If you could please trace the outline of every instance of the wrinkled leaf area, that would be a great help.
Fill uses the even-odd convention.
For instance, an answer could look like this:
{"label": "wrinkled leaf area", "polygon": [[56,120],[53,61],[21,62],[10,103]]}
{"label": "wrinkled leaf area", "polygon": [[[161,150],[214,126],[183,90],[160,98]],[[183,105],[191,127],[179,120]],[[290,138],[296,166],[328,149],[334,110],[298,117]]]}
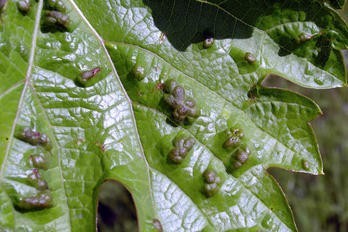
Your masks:
{"label": "wrinkled leaf area", "polygon": [[[316,174],[322,173],[322,163],[313,132],[308,122],[316,117],[320,111],[316,104],[304,97],[289,91],[266,88],[260,84],[269,73],[275,73],[305,87],[318,88],[338,87],[345,84],[344,69],[333,48],[314,57],[303,51],[312,49],[314,43],[293,47],[286,38],[304,33],[318,33],[320,22],[308,23],[301,17],[289,17],[299,12],[296,7],[284,5],[285,12],[274,11],[279,5],[270,4],[270,12],[277,13],[253,14],[245,18],[234,12],[230,1],[220,5],[210,2],[187,1],[168,1],[168,5],[157,1],[63,1],[50,5],[49,1],[31,1],[29,10],[18,8],[18,1],[8,1],[1,13],[0,54],[0,103],[4,108],[0,114],[0,148],[1,152],[0,229],[12,231],[94,231],[97,187],[104,179],[114,179],[124,184],[131,193],[136,204],[140,231],[150,231],[160,227],[165,231],[296,231],[291,212],[279,186],[265,171],[269,166]],[[202,44],[205,27],[211,32],[225,23],[235,25],[235,31],[222,31],[211,46]],[[334,23],[326,26],[334,30],[347,32],[327,10],[322,10]],[[199,33],[198,37],[188,41],[181,36],[189,31]],[[346,40],[337,37],[337,42],[329,45],[342,49]],[[239,27],[248,29],[248,34],[239,36]],[[46,161],[41,165],[33,159],[38,155]],[[296,21],[291,27],[278,19]],[[207,177],[207,171],[214,174],[214,182]],[[316,58],[325,56],[325,62],[318,63]],[[204,20],[216,16],[214,23]],[[302,12],[311,14],[306,7]],[[288,54],[281,53],[282,46]],[[41,204],[37,196],[43,196]],[[278,28],[283,23],[288,27]],[[247,59],[246,53],[253,55]],[[28,133],[36,138],[28,138]],[[175,83],[171,89],[169,83]]]}
{"label": "wrinkled leaf area", "polygon": [[[322,163],[312,130],[308,123],[321,112],[313,102],[302,96],[283,90],[266,88],[260,85],[264,77],[271,73],[278,73],[299,84],[319,88],[344,84],[345,76],[341,56],[339,65],[337,77],[324,67],[311,62],[309,58],[300,54],[279,54],[280,46],[270,33],[254,28],[252,36],[244,39],[216,39],[211,47],[205,47],[203,40],[190,44],[183,52],[175,46],[175,42],[184,44],[183,37],[175,39],[185,33],[190,33],[185,27],[198,17],[195,13],[194,2],[168,1],[168,5],[148,2],[150,9],[140,3],[123,1],[120,5],[114,3],[114,13],[109,13],[108,17],[117,19],[120,26],[110,32],[97,30],[107,41],[107,46],[123,84],[132,100],[140,136],[148,162],[161,175],[153,174],[156,178],[173,184],[183,191],[185,198],[176,200],[177,192],[169,185],[163,184],[159,187],[154,183],[154,200],[160,212],[159,216],[165,230],[172,231],[178,230],[187,231],[205,230],[286,231],[296,230],[286,201],[276,183],[265,171],[269,167],[277,167],[316,174],[322,173]],[[175,122],[176,117],[168,100],[167,81],[174,81],[184,88],[187,99],[194,99],[201,115],[191,123]],[[177,165],[177,159],[171,160],[178,138],[195,138],[196,143],[184,159]],[[221,180],[219,190],[214,196],[207,197],[204,176],[205,170],[215,170]],[[242,130],[245,138],[235,149],[226,149],[224,146],[231,130]],[[286,37],[293,31],[296,36],[306,32],[306,22],[297,22],[298,26],[279,29],[279,36]],[[245,149],[250,151],[247,161],[240,166],[236,164],[239,149]],[[181,214],[187,203],[186,197],[192,200],[192,211],[185,211],[187,215],[198,215],[194,220]],[[201,4],[196,4],[202,6],[199,11],[202,20],[207,19],[211,9]],[[255,56],[256,62],[249,62],[245,57],[247,51]],[[172,8],[171,17],[156,15],[167,11]],[[224,13],[213,7],[214,13],[218,15]],[[124,33],[128,35],[122,38],[117,36]],[[181,217],[185,217],[181,223],[177,223]],[[202,23],[198,19],[194,25]],[[94,25],[104,25],[97,21]],[[310,50],[310,45],[302,45]],[[289,67],[294,64],[295,70]]]}
{"label": "wrinkled leaf area", "polygon": [[[20,9],[18,1],[8,1],[2,12],[1,30],[1,80],[5,80],[1,86],[0,100],[2,105],[1,120],[1,192],[0,231],[87,231],[96,228],[95,222],[97,186],[104,180],[111,178],[120,182],[132,191],[134,200],[140,202],[147,211],[140,210],[139,222],[142,229],[146,228],[145,218],[152,214],[149,189],[147,184],[148,176],[141,149],[138,143],[131,107],[101,41],[83,19],[81,14],[73,3],[68,1],[58,3],[52,6],[46,1],[31,1],[28,11]],[[93,74],[93,80],[84,82],[83,77],[89,77]],[[52,21],[56,23],[47,27]]]}

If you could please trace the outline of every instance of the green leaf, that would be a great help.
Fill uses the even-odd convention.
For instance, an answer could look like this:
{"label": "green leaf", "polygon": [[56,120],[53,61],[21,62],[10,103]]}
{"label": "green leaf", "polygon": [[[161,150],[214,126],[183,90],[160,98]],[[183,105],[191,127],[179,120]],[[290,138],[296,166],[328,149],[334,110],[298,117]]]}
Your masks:
{"label": "green leaf", "polygon": [[[21,1],[8,1],[1,12],[0,53],[0,103],[4,107],[0,114],[0,155],[1,170],[0,213],[0,228],[9,231],[94,231],[95,222],[97,187],[105,180],[112,179],[121,183],[130,191],[136,205],[140,231],[155,231],[153,220],[158,219],[165,231],[297,231],[291,211],[279,186],[267,172],[267,168],[274,167],[313,174],[323,174],[323,166],[315,138],[309,122],[322,112],[316,104],[302,95],[285,90],[265,87],[262,82],[269,74],[275,74],[304,87],[320,89],[347,86],[347,77],[342,55],[347,46],[348,29],[331,6],[321,1],[286,1],[281,4],[274,1],[190,1],[178,0],[156,1],[139,0],[93,1],[71,0],[67,1],[30,1],[29,11],[18,7]],[[36,196],[44,196],[47,200],[31,209]],[[206,169],[217,176],[211,184],[205,177]],[[35,163],[35,156],[45,159],[43,167]],[[39,181],[47,181],[48,189],[40,189]],[[39,176],[32,178],[38,168]]]}

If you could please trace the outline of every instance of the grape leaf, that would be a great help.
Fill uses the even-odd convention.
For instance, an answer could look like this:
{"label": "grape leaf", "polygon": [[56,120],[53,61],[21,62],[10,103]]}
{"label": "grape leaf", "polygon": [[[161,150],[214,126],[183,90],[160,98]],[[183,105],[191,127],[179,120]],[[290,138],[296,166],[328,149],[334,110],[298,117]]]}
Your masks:
{"label": "grape leaf", "polygon": [[[270,166],[314,174],[323,174],[322,162],[314,135],[309,122],[322,112],[315,103],[303,96],[286,90],[265,87],[262,82],[269,74],[275,74],[304,87],[320,89],[347,86],[347,77],[342,55],[347,46],[348,29],[331,6],[321,1],[223,1],[191,1],[175,0],[159,1],[135,0],[95,1],[65,1],[29,1],[29,7],[25,7],[25,1],[8,1],[1,10],[0,55],[0,101],[4,109],[0,113],[1,186],[0,195],[0,229],[11,231],[92,231],[95,227],[97,185],[110,178],[119,181],[130,191],[136,205],[140,231],[156,231],[153,221],[159,221],[164,231],[297,231],[291,211],[279,185],[266,171]],[[216,176],[213,182],[206,178],[207,169]],[[40,166],[39,158],[45,159]],[[47,186],[38,184],[46,181]]]}

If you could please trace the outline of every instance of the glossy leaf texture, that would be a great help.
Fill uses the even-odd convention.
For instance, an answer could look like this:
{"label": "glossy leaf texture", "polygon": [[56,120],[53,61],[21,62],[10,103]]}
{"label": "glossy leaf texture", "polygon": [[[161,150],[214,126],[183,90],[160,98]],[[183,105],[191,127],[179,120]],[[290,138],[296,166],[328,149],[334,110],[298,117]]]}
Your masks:
{"label": "glossy leaf texture", "polygon": [[[96,196],[98,184],[107,179],[115,179],[127,187],[136,203],[140,231],[156,231],[160,222],[163,231],[297,231],[291,211],[281,189],[266,170],[271,166],[313,174],[323,174],[323,166],[315,138],[309,122],[322,112],[315,103],[301,95],[286,90],[264,87],[261,82],[270,74],[275,74],[304,87],[317,89],[347,86],[347,77],[342,55],[348,44],[348,29],[333,9],[339,6],[322,1],[233,1],[137,0],[91,1],[66,1],[30,1],[29,10],[19,8],[19,1],[8,1],[2,9],[0,43],[0,102],[4,109],[0,113],[1,186],[0,195],[0,227],[6,230],[43,231],[93,231],[95,227]],[[51,198],[50,204],[33,209],[27,206],[37,195],[48,192]],[[40,178],[48,183],[44,193],[33,179],[34,168],[39,170]],[[44,158],[46,166],[38,166],[39,156]]]}
{"label": "glossy leaf texture", "polygon": [[[97,187],[104,179],[113,179],[119,181],[130,190],[135,201],[144,207],[138,211],[140,228],[145,231],[153,223],[145,223],[154,217],[149,184],[149,173],[138,136],[130,102],[121,84],[101,39],[87,22],[82,13],[73,2],[65,1],[51,7],[48,2],[30,1],[30,10],[24,13],[18,10],[17,1],[8,1],[3,10],[1,17],[1,90],[0,99],[2,107],[1,114],[1,195],[0,231],[93,231],[96,227],[96,203]],[[80,79],[92,71],[94,77],[85,83]],[[57,18],[55,24],[46,29],[45,20],[51,20]],[[68,19],[67,24],[62,25],[64,17]]]}

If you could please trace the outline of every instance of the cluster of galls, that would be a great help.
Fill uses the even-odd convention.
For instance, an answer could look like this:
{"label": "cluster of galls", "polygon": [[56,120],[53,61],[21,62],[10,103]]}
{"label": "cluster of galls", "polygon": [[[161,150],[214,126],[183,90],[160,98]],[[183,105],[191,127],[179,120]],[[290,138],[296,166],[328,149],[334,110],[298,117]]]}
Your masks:
{"label": "cluster of galls", "polygon": [[230,129],[232,130],[228,131],[228,136],[229,136],[225,142],[224,141],[223,147],[227,149],[233,149],[240,145],[241,139],[242,139],[244,135],[242,131],[239,129]]}
{"label": "cluster of galls", "polygon": [[42,191],[37,194],[34,196],[24,198],[20,199],[20,201],[17,205],[17,207],[23,210],[41,209],[48,208],[52,206],[52,198],[50,193],[47,189],[47,191]]}
{"label": "cluster of galls", "polygon": [[45,156],[41,155],[31,155],[29,158],[32,166],[34,167],[28,175],[27,180],[28,184],[36,188],[39,191],[36,195],[28,197],[20,197],[16,204],[17,208],[24,210],[31,210],[33,209],[38,210],[50,207],[52,206],[52,197],[47,183],[40,174],[39,169],[47,170],[47,162],[44,157]]}
{"label": "cluster of galls", "polygon": [[248,148],[241,148],[245,146],[244,145],[242,141],[242,140],[244,136],[243,132],[239,129],[231,129],[228,133],[228,137],[225,141],[223,145],[224,148],[230,150],[234,150],[231,160],[233,168],[238,168],[240,167],[248,160],[249,156],[249,152]]}
{"label": "cluster of galls", "polygon": [[19,200],[16,205],[19,208],[23,210],[28,210],[35,209],[37,210],[47,208],[52,206],[52,197],[50,191],[49,191],[47,182],[45,181],[39,172],[38,168],[33,168],[27,178],[28,181],[30,185],[34,187],[39,191],[35,196],[25,197],[20,197]]}
{"label": "cluster of galls", "polygon": [[46,0],[44,3],[43,19],[42,20],[41,29],[44,33],[46,32],[50,32],[63,31],[61,32],[69,31],[69,23],[70,23],[68,15],[66,14],[66,10],[65,6],[63,2],[59,0]]}
{"label": "cluster of galls", "polygon": [[173,142],[174,148],[170,151],[168,155],[168,159],[172,162],[176,164],[180,164],[184,159],[195,143],[195,141],[192,137],[186,138],[179,137],[179,138],[174,139]]}
{"label": "cluster of galls", "polygon": [[46,148],[47,149],[51,149],[51,144],[49,139],[46,134],[41,133],[34,130],[30,128],[26,127],[23,129],[16,133],[16,137],[19,139],[31,144],[32,145],[39,145]]}
{"label": "cluster of galls", "polygon": [[172,114],[172,116],[175,122],[182,123],[189,122],[189,123],[199,116],[199,113],[194,100],[190,98],[185,96],[185,91],[183,87],[179,85],[174,81],[173,80],[169,80],[165,82],[165,86],[164,90],[165,92],[164,97],[164,101],[173,109]]}
{"label": "cluster of galls", "polygon": [[47,183],[42,177],[37,168],[33,168],[28,176],[28,181],[30,185],[41,191],[49,189]]}
{"label": "cluster of galls", "polygon": [[219,185],[221,181],[220,178],[215,171],[207,169],[203,174],[204,182],[205,182],[204,185],[203,192],[207,197],[211,197],[217,193],[220,187]]}
{"label": "cluster of galls", "polygon": [[246,148],[245,150],[239,149],[237,151],[235,154],[235,155],[232,159],[232,164],[234,168],[238,168],[242,166],[248,159],[249,157],[249,153],[250,153],[248,149]]}
{"label": "cluster of galls", "polygon": [[[37,210],[47,208],[52,206],[52,199],[51,194],[49,190],[47,182],[44,180],[39,171],[41,169],[46,171],[48,167],[45,153],[40,153],[38,154],[34,153],[29,156],[29,164],[33,167],[28,175],[26,180],[29,185],[37,189],[39,191],[36,195],[28,197],[19,197],[18,201],[15,201],[16,207],[23,210],[28,210],[35,209]],[[40,146],[46,149],[51,149],[51,144],[49,139],[47,135],[36,131],[30,128],[25,127],[15,134],[17,138],[32,145]]]}

